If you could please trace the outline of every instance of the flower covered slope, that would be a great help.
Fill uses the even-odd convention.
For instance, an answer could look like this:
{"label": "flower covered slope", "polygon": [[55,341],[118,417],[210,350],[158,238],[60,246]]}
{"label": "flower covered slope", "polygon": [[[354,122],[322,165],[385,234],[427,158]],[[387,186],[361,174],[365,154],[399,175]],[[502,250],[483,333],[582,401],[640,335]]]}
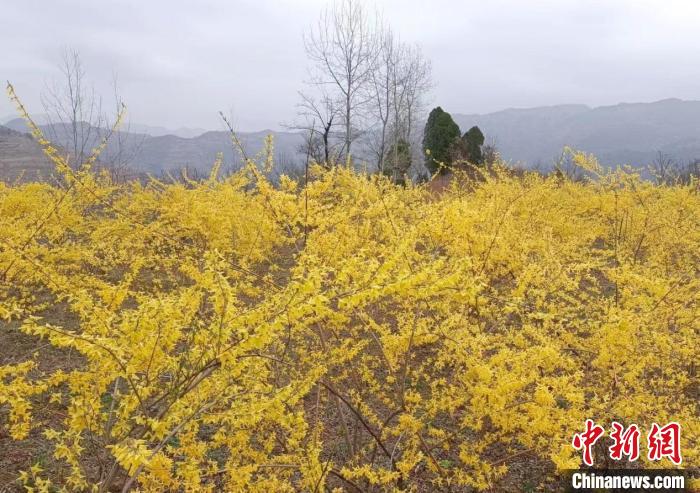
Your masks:
{"label": "flower covered slope", "polygon": [[[623,170],[603,174],[589,156],[575,156],[594,178],[584,183],[494,169],[478,180],[456,177],[439,196],[424,186],[397,187],[384,178],[337,167],[329,171],[313,166],[307,186],[285,178],[274,187],[254,159],[240,172],[219,178],[217,165],[208,180],[117,184],[86,166],[74,171],[57,155],[57,184],[0,185],[0,312],[3,332],[34,341],[36,352],[4,354],[0,371],[0,447],[41,439],[50,457],[41,465],[30,460],[16,474],[25,485],[46,492],[52,484],[72,490],[225,491],[427,491],[450,484],[453,492],[505,484],[520,461],[543,465],[536,480],[544,482],[559,469],[579,467],[581,458],[570,443],[587,418],[649,427],[652,421],[682,423],[683,465],[698,465],[698,307],[700,288],[700,196],[696,185],[655,186]],[[73,364],[58,368],[41,362],[46,343],[63,351]],[[671,467],[665,460],[649,465]]]}

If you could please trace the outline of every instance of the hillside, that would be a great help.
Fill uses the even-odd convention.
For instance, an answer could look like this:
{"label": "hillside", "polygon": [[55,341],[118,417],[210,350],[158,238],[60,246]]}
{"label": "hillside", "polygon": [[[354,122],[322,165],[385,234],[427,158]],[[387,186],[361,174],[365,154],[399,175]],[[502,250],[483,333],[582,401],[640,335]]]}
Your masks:
{"label": "hillside", "polygon": [[16,180],[21,175],[23,179],[35,179],[41,176],[47,176],[47,171],[53,169],[53,166],[44,155],[41,149],[34,141],[29,134],[19,132],[0,125],[0,177],[8,181]]}
{"label": "hillside", "polygon": [[[197,136],[189,138],[169,134],[156,136],[140,133],[120,132],[120,138],[112,138],[103,156],[106,161],[120,152],[129,156],[129,164],[138,171],[158,174],[162,172],[180,169],[184,167],[194,168],[201,172],[206,172],[212,167],[218,153],[224,153],[224,168],[239,168],[241,161],[239,153],[234,151],[229,133],[224,131],[209,131]],[[276,161],[282,164],[293,162],[298,164],[303,161],[303,156],[299,154],[298,147],[303,142],[301,134],[292,132],[280,132],[269,130],[254,132],[239,132],[238,136],[247,154],[253,155],[264,149],[266,135],[273,134]],[[66,126],[56,125],[40,125],[48,138],[64,145],[69,142],[69,130]],[[6,127],[17,132],[27,132],[26,123],[21,119],[14,119],[6,123]],[[100,132],[92,131],[93,138],[90,148],[98,143]]]}
{"label": "hillside", "polygon": [[[570,146],[596,155],[604,165],[631,164],[641,168],[650,163],[661,151],[682,162],[700,157],[700,101],[685,101],[677,99],[669,99],[650,103],[622,104],[592,108],[584,105],[566,105],[506,110],[485,114],[452,114],[463,132],[473,125],[479,125],[489,141],[494,140],[504,159],[531,167],[537,166],[548,168],[561,153],[564,146]],[[209,131],[197,136],[194,129],[185,129],[181,135],[155,135],[121,132],[121,138],[112,140],[103,156],[107,160],[121,152],[129,156],[130,165],[138,171],[158,174],[187,167],[204,173],[210,169],[218,153],[224,153],[224,169],[237,169],[241,163],[240,155],[232,146],[228,131]],[[300,133],[264,130],[256,132],[240,132],[239,137],[247,153],[252,155],[264,148],[265,137],[271,133],[274,137],[275,158],[282,168],[299,166],[305,159],[298,151],[303,138]],[[11,167],[14,171],[24,166],[32,172],[46,165],[37,148],[18,133],[28,131],[21,118],[6,122],[6,127],[16,131],[12,136],[13,144],[5,143],[6,148],[0,148],[3,177]],[[56,126],[42,125],[47,136],[64,145],[68,142],[67,129]],[[355,153],[362,154],[362,143],[358,140]],[[129,130],[151,128],[141,125],[134,125]]]}
{"label": "hillside", "polygon": [[[0,194],[0,271],[6,282],[0,282],[0,395],[0,485],[51,486],[43,491],[192,491],[277,491],[510,493],[564,491],[563,470],[580,468],[582,456],[571,437],[585,435],[585,417],[593,416],[598,427],[638,423],[641,436],[655,436],[650,421],[683,425],[682,465],[689,472],[700,456],[697,365],[700,292],[700,196],[693,185],[660,186],[625,173],[609,175],[596,184],[530,174],[524,178],[496,170],[482,180],[432,194],[426,186],[404,187],[342,167],[325,171],[317,167],[309,184],[275,186],[249,167],[224,180],[209,180],[186,187],[166,182],[145,187],[92,181],[68,189],[46,184],[3,187]],[[681,454],[654,459],[641,441],[639,468],[678,467]],[[617,464],[607,456],[607,435],[593,457],[596,465]]]}
{"label": "hillside", "polygon": [[685,161],[700,157],[700,101],[685,101],[677,99],[668,99],[651,103],[622,104],[592,108],[584,105],[564,105],[523,109],[510,109],[487,114],[453,114],[454,119],[463,131],[477,124],[488,138],[494,139],[505,160],[518,161],[531,166],[539,164],[547,167],[561,153],[561,149],[567,145],[596,155],[605,164],[629,163],[638,166],[651,162],[660,150],[681,161]]}
{"label": "hillside", "polygon": [[[233,148],[229,132],[221,131],[211,131],[194,138],[184,138],[171,135],[156,137],[146,137],[143,141],[135,159],[135,164],[139,169],[155,173],[170,169],[179,169],[186,166],[195,168],[202,171],[208,171],[214,162],[218,153],[223,153],[226,166],[238,167],[241,163],[240,154]],[[271,134],[274,136],[274,153],[278,162],[302,162],[303,158],[298,151],[298,147],[303,142],[300,134],[288,132],[276,132],[269,130],[264,130],[257,132],[240,132],[238,136],[247,154],[253,155],[261,151],[264,147],[266,137]]]}

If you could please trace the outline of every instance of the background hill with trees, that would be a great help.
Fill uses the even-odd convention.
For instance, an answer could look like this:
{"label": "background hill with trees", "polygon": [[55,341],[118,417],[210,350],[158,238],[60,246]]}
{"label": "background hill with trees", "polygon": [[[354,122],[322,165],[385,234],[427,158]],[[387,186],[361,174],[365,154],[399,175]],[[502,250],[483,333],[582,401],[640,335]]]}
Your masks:
{"label": "background hill with trees", "polygon": [[596,155],[601,163],[609,165],[626,164],[641,166],[654,162],[660,151],[681,163],[700,157],[700,101],[685,101],[678,99],[667,99],[650,103],[624,103],[593,108],[583,105],[564,105],[519,109],[511,109],[485,114],[467,114],[453,113],[454,120],[464,129],[477,124],[485,135],[495,143],[504,159],[521,163],[527,167],[541,166],[549,169],[561,153],[564,146],[574,147]]}
{"label": "background hill with trees", "polygon": [[[485,137],[484,145],[497,147],[502,159],[526,168],[552,169],[566,145],[595,154],[603,165],[629,164],[635,167],[658,166],[659,152],[682,168],[700,156],[700,102],[672,99],[650,103],[622,104],[596,108],[579,105],[566,105],[520,109],[511,109],[485,114],[466,114],[451,112],[453,120],[463,130],[477,125]],[[130,164],[138,171],[153,173],[189,167],[203,173],[209,170],[218,152],[223,152],[227,166],[235,168],[241,165],[237,152],[232,149],[228,131],[210,131],[190,138],[170,134],[154,136],[144,133],[122,131],[133,158]],[[239,132],[240,140],[251,154],[263,148],[265,135],[274,135],[276,157],[288,168],[300,170],[303,166],[308,140],[298,128],[284,131]],[[26,163],[25,170],[44,168],[46,162],[34,146],[13,147],[13,158],[4,151],[0,158],[3,162]],[[353,152],[359,161],[376,162],[376,149],[360,138]],[[412,172],[425,172],[420,146],[411,143]],[[10,119],[3,126],[19,133],[26,133],[27,127],[21,119]],[[319,146],[316,151],[322,150],[322,140],[319,134],[320,125],[315,125],[313,145]],[[416,128],[422,130],[425,120],[416,123]],[[130,130],[142,128],[135,123]],[[418,143],[423,138],[418,131]],[[2,139],[8,140],[7,130]]]}

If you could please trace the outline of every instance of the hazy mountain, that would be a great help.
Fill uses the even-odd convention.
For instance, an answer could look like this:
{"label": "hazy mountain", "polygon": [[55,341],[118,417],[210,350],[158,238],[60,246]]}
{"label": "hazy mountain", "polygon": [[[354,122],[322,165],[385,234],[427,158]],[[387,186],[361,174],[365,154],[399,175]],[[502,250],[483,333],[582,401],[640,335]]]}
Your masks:
{"label": "hazy mountain", "polygon": [[[136,158],[135,163],[139,169],[155,172],[171,169],[178,169],[186,166],[205,171],[210,169],[220,151],[224,156],[224,163],[228,166],[238,167],[241,163],[240,153],[234,150],[229,132],[220,131],[211,131],[194,138],[182,138],[172,135],[147,138],[142,143]],[[265,139],[268,135],[272,134],[274,138],[274,154],[277,162],[280,166],[301,165],[304,159],[298,148],[303,142],[302,134],[291,132],[277,132],[269,130],[255,132],[239,132],[238,137],[247,155],[253,156],[264,149]]]}
{"label": "hazy mountain", "polygon": [[[27,132],[29,131],[28,127],[26,123],[23,119],[18,117],[15,115],[2,120],[0,120],[0,124],[7,128],[20,132]],[[43,125],[47,123],[47,119],[46,115],[32,115],[32,120],[39,125]]]}
{"label": "hazy mountain", "polygon": [[5,126],[6,123],[18,117],[17,116],[16,114],[11,114],[13,115],[5,115],[1,117],[0,118],[0,125]]}
{"label": "hazy mountain", "polygon": [[[193,168],[201,172],[210,170],[219,152],[224,154],[224,168],[238,168],[242,162],[239,152],[234,150],[229,133],[224,131],[209,131],[195,137],[187,138],[169,134],[158,136],[122,131],[112,137],[102,156],[104,162],[125,161],[137,171],[157,174],[186,167]],[[298,147],[304,142],[301,133],[264,130],[257,132],[239,132],[238,137],[247,155],[253,156],[263,149],[267,135],[272,134],[274,138],[274,155],[280,166],[301,165],[306,157],[299,153]],[[71,136],[71,128],[65,124],[40,125],[48,139],[66,148],[70,148]],[[95,147],[106,131],[85,125],[84,133],[91,136],[87,148]],[[6,123],[7,127],[18,132],[28,132],[26,124],[22,119],[15,119]]]}
{"label": "hazy mountain", "polygon": [[125,129],[129,132],[134,133],[143,134],[155,137],[170,135],[172,135],[183,138],[192,138],[197,137],[207,132],[207,129],[197,128],[181,127],[176,129],[172,129],[160,126],[154,126],[136,123],[129,123]]}
{"label": "hazy mountain", "polygon": [[0,125],[0,179],[11,181],[21,176],[25,179],[30,180],[46,178],[52,168],[52,164],[44,155],[42,150],[29,134],[19,132]]}
{"label": "hazy mountain", "polygon": [[[130,133],[141,134],[155,137],[169,135],[185,138],[191,138],[199,136],[207,132],[207,129],[198,128],[182,127],[175,129],[159,126],[155,126],[137,123],[128,122],[123,127],[124,131]],[[0,124],[6,127],[19,131],[26,132],[27,128],[23,119],[19,118],[15,115],[9,115],[0,119]],[[45,125],[49,122],[47,115],[33,115],[33,120],[40,125]]]}
{"label": "hazy mountain", "polygon": [[[549,167],[566,145],[597,155],[603,164],[632,164],[644,168],[661,151],[683,162],[700,157],[700,101],[687,101],[669,99],[651,103],[622,104],[592,108],[584,105],[565,105],[524,109],[509,109],[493,113],[477,115],[452,114],[463,132],[477,124],[486,136],[487,142],[493,139],[505,159],[531,166],[539,165]],[[219,152],[224,153],[224,168],[238,168],[241,163],[240,154],[234,150],[228,132],[210,131],[191,137],[174,135],[171,131],[164,135],[148,135],[168,129],[131,125],[130,132],[122,132],[111,140],[103,156],[105,162],[124,156],[136,171],[158,174],[187,166],[203,173],[209,172]],[[23,163],[32,173],[48,164],[28,135],[25,123],[18,118],[6,123],[0,142],[0,164],[3,177],[14,176]],[[300,167],[306,158],[298,150],[304,139],[300,133],[264,131],[240,132],[239,137],[247,154],[253,155],[263,150],[265,137],[269,134],[274,135],[274,152],[279,168]],[[46,135],[60,146],[68,147],[69,127],[59,125],[43,125]],[[100,131],[93,131],[91,147],[98,143]],[[196,133],[199,129],[181,129],[183,134]],[[362,145],[359,141],[355,153],[362,153]]]}
{"label": "hazy mountain", "polygon": [[593,108],[583,105],[564,105],[523,109],[509,109],[493,113],[478,115],[452,114],[463,132],[477,124],[488,139],[493,139],[505,159],[520,162],[529,165],[550,165],[566,146],[593,153],[605,164],[632,164],[638,166],[649,164],[660,150],[681,161],[700,158],[700,101],[685,101],[677,99],[668,99],[650,103],[627,103]]}

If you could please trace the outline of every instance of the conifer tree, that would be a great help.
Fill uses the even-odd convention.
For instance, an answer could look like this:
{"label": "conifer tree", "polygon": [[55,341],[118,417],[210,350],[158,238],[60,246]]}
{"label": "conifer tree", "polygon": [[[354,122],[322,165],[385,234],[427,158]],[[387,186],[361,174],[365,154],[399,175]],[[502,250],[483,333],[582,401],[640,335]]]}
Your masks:
{"label": "conifer tree", "polygon": [[432,173],[436,173],[439,169],[442,174],[451,166],[452,162],[450,151],[451,147],[456,139],[459,139],[461,133],[459,127],[454,121],[449,113],[445,112],[442,108],[438,106],[431,111],[425,126],[423,141],[423,148],[425,155],[425,166]]}

